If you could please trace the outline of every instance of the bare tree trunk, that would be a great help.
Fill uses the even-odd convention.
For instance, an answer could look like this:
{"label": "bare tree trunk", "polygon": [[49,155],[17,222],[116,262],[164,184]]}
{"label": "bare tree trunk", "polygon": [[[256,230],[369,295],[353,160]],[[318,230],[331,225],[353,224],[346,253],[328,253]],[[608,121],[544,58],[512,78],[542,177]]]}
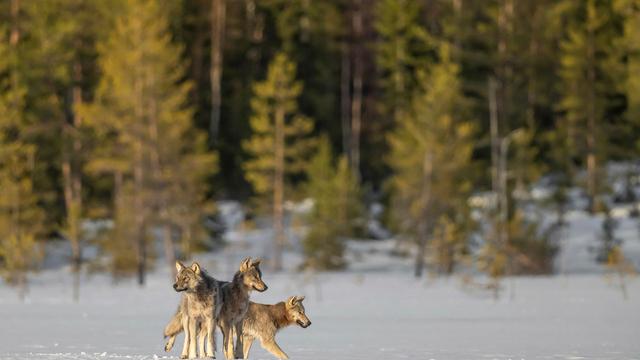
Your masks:
{"label": "bare tree trunk", "polygon": [[[454,13],[454,22],[455,26],[459,26],[462,25],[461,15],[462,9],[462,0],[452,0],[452,6]],[[457,52],[461,51],[461,41],[460,37],[458,33],[456,33],[452,42],[454,47]],[[455,59],[458,60],[460,59]]]}
{"label": "bare tree trunk", "polygon": [[420,234],[418,241],[418,245],[417,249],[415,265],[414,272],[415,277],[419,278],[423,275],[423,271],[425,263],[424,259],[426,254],[426,247],[428,240],[425,234]]}
{"label": "bare tree trunk", "polygon": [[[491,179],[492,191],[495,203],[494,213],[491,214],[494,238],[492,240],[495,249],[499,249],[502,243],[502,234],[501,224],[498,218],[501,213],[499,197],[501,193],[500,188],[500,148],[499,125],[497,106],[497,85],[495,80],[492,76],[489,80],[488,89],[490,120],[491,152]],[[499,295],[499,285],[498,276],[492,276],[490,286],[493,290],[494,299],[497,299]]]}
{"label": "bare tree trunk", "polygon": [[498,192],[498,170],[499,148],[499,130],[496,95],[497,87],[495,78],[490,78],[488,86],[489,111],[490,115],[490,125],[491,147],[491,179],[492,191],[495,196]]}
{"label": "bare tree trunk", "polygon": [[[145,188],[144,165],[145,159],[143,139],[139,136],[133,145],[133,190],[134,230],[135,236],[134,238],[136,255],[138,283],[141,287],[145,284],[146,261],[146,243],[145,238],[146,234],[145,203],[144,198],[148,195]],[[135,114],[135,118],[139,121],[144,121],[144,115],[143,84],[142,79],[136,79],[134,87],[137,98],[134,110]]]}
{"label": "bare tree trunk", "polygon": [[174,245],[173,243],[171,227],[169,224],[163,224],[163,240],[165,256],[167,262],[171,271],[171,275],[173,279],[176,275],[176,270],[175,266],[176,258]]}
{"label": "bare tree trunk", "polygon": [[12,23],[10,35],[10,45],[13,47],[17,46],[20,36],[19,24],[18,20],[19,18],[20,0],[11,0],[10,8]]}
{"label": "bare tree trunk", "polygon": [[284,223],[284,211],[283,207],[284,199],[284,149],[285,145],[284,124],[284,109],[278,108],[275,113],[275,156],[274,179],[273,202],[273,216],[274,240],[274,270],[278,271],[282,269],[282,254],[285,242]]}
{"label": "bare tree trunk", "polygon": [[223,47],[225,27],[226,9],[226,0],[211,0],[211,68],[210,72],[211,92],[211,111],[210,130],[211,142],[215,143],[218,137],[221,113],[221,80],[223,68]]}
{"label": "bare tree trunk", "polygon": [[[530,63],[528,67],[527,92],[527,124],[529,129],[533,130],[536,125],[535,118],[536,120],[535,106],[537,101],[536,86],[536,82],[537,76],[535,67]],[[529,58],[533,59],[537,56],[538,48],[538,41],[535,37],[538,29],[534,29],[531,41],[529,45]]]}
{"label": "bare tree trunk", "polygon": [[73,293],[73,297],[75,301],[79,300],[80,273],[82,262],[81,224],[82,208],[82,190],[80,156],[82,149],[79,133],[82,120],[77,110],[82,104],[82,90],[81,86],[82,76],[82,68],[80,63],[76,62],[73,67],[73,76],[74,84],[72,89],[73,109],[73,123],[70,125],[65,124],[64,130],[64,138],[68,144],[63,144],[62,168],[63,180],[63,186],[67,223],[67,237],[71,246],[72,253]]}
{"label": "bare tree trunk", "polygon": [[191,228],[188,222],[188,220],[184,220],[182,223],[181,229],[182,233],[183,251],[184,254],[190,254],[192,250],[192,235]]}
{"label": "bare tree trunk", "polygon": [[73,184],[75,175],[71,165],[70,157],[67,150],[64,150],[62,166],[63,180],[63,187],[66,211],[67,213],[67,230],[66,235],[70,243],[72,252],[71,256],[72,274],[74,279],[73,286],[73,300],[79,301],[79,280],[82,261],[82,252],[80,228],[81,205],[81,201],[76,194]]}
{"label": "bare tree trunk", "polygon": [[618,276],[619,282],[619,286],[623,296],[624,300],[628,300],[628,293],[626,284],[625,280],[624,271],[621,269],[616,270]]}
{"label": "bare tree trunk", "polygon": [[[20,0],[11,0],[10,9],[11,22],[10,43],[13,52],[17,52],[18,43],[20,38],[19,20]],[[27,281],[28,261],[23,258],[23,261],[17,260],[23,264],[16,271],[19,300],[24,302],[27,292]],[[20,192],[15,192],[14,196],[10,202],[9,207],[12,214],[13,234],[19,237],[20,229]],[[14,56],[12,61],[16,61],[10,63],[12,67],[10,75],[11,87],[14,91],[18,86],[17,62],[18,57]],[[17,110],[19,104],[14,96],[11,105]],[[17,256],[21,257],[27,255],[18,253]]]}
{"label": "bare tree trunk", "polygon": [[26,270],[20,270],[18,274],[17,273],[18,279],[18,284],[17,282],[18,290],[18,295],[21,302],[24,302],[27,292],[28,292],[27,285]]}
{"label": "bare tree trunk", "polygon": [[431,191],[433,168],[433,157],[431,153],[427,152],[424,156],[423,163],[423,177],[421,195],[421,199],[420,199],[423,215],[418,227],[418,247],[416,255],[415,271],[414,273],[416,277],[422,277],[425,261],[426,247],[428,243],[429,233],[429,217],[433,214],[430,214],[431,195]]}
{"label": "bare tree trunk", "polygon": [[153,179],[153,191],[157,194],[153,196],[153,203],[147,205],[152,209],[154,222],[159,224],[163,229],[163,239],[165,256],[172,273],[172,277],[175,277],[175,251],[171,235],[171,220],[168,213],[170,205],[168,199],[168,192],[172,191],[167,186],[166,181],[162,176],[160,153],[161,144],[159,138],[159,124],[157,110],[157,104],[154,99],[149,106],[149,133],[150,145],[149,143],[151,172]]}
{"label": "bare tree trunk", "polygon": [[142,144],[136,144],[136,159],[133,170],[134,176],[134,189],[133,193],[134,199],[134,206],[135,240],[135,245],[137,265],[138,285],[143,286],[145,282],[146,259],[145,228],[145,223],[143,194],[145,190],[143,186],[142,152],[141,148]]}
{"label": "bare tree trunk", "polygon": [[191,57],[192,61],[191,70],[191,77],[193,80],[195,85],[192,90],[192,102],[199,106],[201,93],[200,79],[202,78],[203,66],[203,57],[205,38],[203,31],[199,23],[196,26],[196,30],[191,51]]}
{"label": "bare tree trunk", "polygon": [[349,45],[347,40],[344,40],[341,47],[341,78],[340,82],[341,100],[341,114],[342,136],[342,141],[343,151],[350,158],[350,108],[351,104],[350,91],[351,71],[351,67],[349,53]]}
{"label": "bare tree trunk", "polygon": [[596,79],[595,68],[595,53],[593,36],[594,36],[592,29],[589,26],[588,39],[588,52],[587,56],[588,66],[588,70],[587,74],[590,86],[589,92],[587,120],[587,136],[586,140],[587,150],[587,191],[589,199],[589,211],[594,214],[598,208],[597,199],[597,183],[596,144],[596,121],[595,106],[596,96],[594,87]]}
{"label": "bare tree trunk", "polygon": [[[500,192],[499,196],[500,198],[500,248],[507,254],[511,254],[511,249],[509,235],[508,196],[508,177],[507,162],[509,138],[507,137],[502,139],[500,146],[499,174],[500,186],[499,184]],[[507,255],[506,272],[508,276],[513,276],[513,262],[510,255]]]}
{"label": "bare tree trunk", "polygon": [[363,29],[362,0],[354,0],[354,10],[352,16],[352,26],[354,39],[356,44],[353,48],[353,94],[351,104],[351,128],[350,155],[352,172],[357,179],[360,180],[360,137],[362,122],[363,84],[363,63],[362,44],[358,43],[362,41]]}

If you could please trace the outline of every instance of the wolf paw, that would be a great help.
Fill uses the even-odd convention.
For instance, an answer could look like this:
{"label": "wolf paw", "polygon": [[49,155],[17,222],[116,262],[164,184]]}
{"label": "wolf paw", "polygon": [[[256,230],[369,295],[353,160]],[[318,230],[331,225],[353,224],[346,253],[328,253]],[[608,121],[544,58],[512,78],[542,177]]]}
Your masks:
{"label": "wolf paw", "polygon": [[189,357],[186,355],[182,355],[181,354],[180,359],[186,359]]}

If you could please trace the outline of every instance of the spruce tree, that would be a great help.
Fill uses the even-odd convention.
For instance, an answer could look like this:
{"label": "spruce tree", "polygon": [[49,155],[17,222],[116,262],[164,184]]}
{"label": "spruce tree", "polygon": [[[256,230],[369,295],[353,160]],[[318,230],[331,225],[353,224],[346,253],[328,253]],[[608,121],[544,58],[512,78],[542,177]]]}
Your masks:
{"label": "spruce tree", "polygon": [[[388,162],[394,173],[391,179],[393,195],[393,210],[399,220],[402,232],[417,243],[415,276],[420,276],[422,272],[428,240],[436,234],[435,228],[442,226],[442,217],[446,216],[461,226],[469,217],[455,215],[467,212],[467,198],[471,190],[471,178],[469,171],[472,161],[474,128],[465,110],[466,102],[461,90],[459,76],[459,67],[450,59],[449,45],[443,44],[439,49],[439,62],[432,66],[429,73],[420,75],[421,91],[413,98],[409,112],[400,119],[395,130],[389,136],[391,151]],[[455,247],[466,241],[466,235],[456,236]],[[439,247],[449,246],[447,242],[440,242]]]}
{"label": "spruce tree", "polygon": [[317,270],[337,269],[346,265],[344,258],[344,238],[352,236],[363,213],[358,182],[349,168],[348,162],[345,156],[340,156],[336,164],[334,161],[330,144],[327,138],[323,137],[320,142],[316,153],[310,162],[308,172],[308,182],[306,186],[306,193],[314,202],[313,209],[308,218],[310,228],[304,240],[303,245],[305,257],[305,266]]}
{"label": "spruce tree", "polygon": [[374,12],[375,16],[374,27],[380,38],[375,48],[376,52],[376,63],[381,72],[381,84],[385,94],[386,112],[396,121],[402,111],[408,107],[411,96],[417,85],[414,75],[415,70],[426,63],[426,51],[431,40],[428,34],[420,24],[421,2],[406,0],[382,0],[377,2]]}
{"label": "spruce tree", "polygon": [[302,91],[302,83],[295,80],[297,66],[283,53],[277,53],[268,68],[266,79],[254,84],[254,96],[251,102],[253,113],[249,121],[254,134],[243,143],[243,148],[253,157],[244,164],[245,176],[252,186],[257,195],[263,198],[272,195],[270,202],[272,210],[274,235],[273,267],[278,271],[282,266],[282,252],[286,242],[284,230],[284,214],[285,186],[289,175],[299,175],[304,172],[306,159],[314,143],[308,136],[313,128],[313,121],[298,112],[297,100]]}
{"label": "spruce tree", "polygon": [[610,99],[615,93],[617,78],[621,69],[616,60],[616,37],[611,4],[602,4],[593,0],[588,0],[577,5],[575,9],[575,19],[569,27],[567,37],[561,44],[560,71],[560,84],[562,97],[559,102],[559,109],[562,113],[562,121],[566,122],[569,134],[568,140],[574,157],[581,159],[587,170],[585,187],[589,202],[589,211],[594,212],[601,209],[601,196],[606,185],[601,180],[602,163],[606,158],[612,120],[607,110],[611,106]]}
{"label": "spruce tree", "polygon": [[17,70],[18,56],[18,41],[14,38],[10,43],[5,29],[0,28],[0,195],[0,271],[9,284],[18,285],[20,297],[24,298],[27,285],[27,272],[33,269],[39,257],[37,238],[41,236],[44,214],[38,204],[38,194],[34,191],[33,184],[35,153],[35,145],[29,142],[26,136],[30,127],[25,115],[25,107],[24,98],[26,90]]}
{"label": "spruce tree", "polygon": [[[624,88],[627,99],[627,117],[636,130],[640,129],[640,1],[636,0],[620,0],[625,3],[624,40],[624,45],[627,57],[627,62]],[[636,142],[636,147],[640,150],[640,142]]]}
{"label": "spruce tree", "polygon": [[[73,297],[77,300],[79,296],[80,272],[83,261],[82,255],[85,237],[82,231],[82,221],[87,215],[85,200],[87,191],[83,169],[88,153],[85,149],[87,136],[79,110],[92,87],[95,76],[95,40],[106,32],[110,11],[105,10],[106,4],[81,0],[49,0],[35,2],[23,2],[24,17],[20,21],[25,24],[26,62],[25,80],[30,88],[26,101],[31,104],[30,112],[41,127],[46,126],[47,130],[38,134],[38,151],[39,166],[42,170],[37,179],[47,179],[47,173],[59,173],[61,178],[49,183],[39,180],[47,186],[40,191],[57,194],[50,197],[45,206],[55,209],[59,206],[61,211],[48,211],[50,224],[55,221],[57,232],[69,242],[70,248],[69,260],[74,281]],[[113,0],[110,5],[114,7],[117,3]]]}
{"label": "spruce tree", "polygon": [[[184,240],[190,241],[195,228],[201,222],[202,204],[204,193],[202,186],[205,178],[215,170],[215,156],[206,152],[206,136],[192,127],[193,110],[187,105],[190,83],[184,81],[184,68],[180,56],[182,49],[171,41],[169,30],[169,14],[158,0],[137,0],[126,2],[107,38],[99,44],[99,64],[102,75],[93,103],[85,107],[85,116],[100,142],[95,147],[93,160],[86,166],[96,172],[109,172],[114,174],[113,186],[115,227],[108,242],[124,242],[122,246],[107,247],[126,251],[111,254],[114,274],[121,272],[123,266],[118,260],[124,257],[129,260],[132,248],[135,262],[125,261],[137,274],[139,285],[144,284],[146,270],[153,256],[153,247],[148,246],[153,239],[150,229],[155,226],[177,228]],[[165,245],[168,258],[174,255],[171,241],[171,231],[165,231]]]}

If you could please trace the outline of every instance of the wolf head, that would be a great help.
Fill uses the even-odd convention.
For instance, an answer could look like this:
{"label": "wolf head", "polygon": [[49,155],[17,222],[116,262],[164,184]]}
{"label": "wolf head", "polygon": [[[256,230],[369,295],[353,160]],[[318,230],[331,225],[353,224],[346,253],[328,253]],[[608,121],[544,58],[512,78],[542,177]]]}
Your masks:
{"label": "wolf head", "polygon": [[259,267],[260,261],[259,259],[253,260],[249,257],[244,259],[241,263],[239,273],[241,275],[243,284],[248,288],[262,292],[268,289],[267,285],[263,282],[262,277],[262,273]]}
{"label": "wolf head", "polygon": [[292,296],[287,299],[285,304],[288,317],[304,329],[311,325],[310,319],[306,316],[304,307],[302,303],[305,297],[303,296]]}
{"label": "wolf head", "polygon": [[183,291],[190,292],[194,292],[202,280],[202,273],[199,265],[196,261],[189,267],[184,266],[181,262],[177,261],[176,266],[177,271],[176,280],[173,287],[178,293]]}

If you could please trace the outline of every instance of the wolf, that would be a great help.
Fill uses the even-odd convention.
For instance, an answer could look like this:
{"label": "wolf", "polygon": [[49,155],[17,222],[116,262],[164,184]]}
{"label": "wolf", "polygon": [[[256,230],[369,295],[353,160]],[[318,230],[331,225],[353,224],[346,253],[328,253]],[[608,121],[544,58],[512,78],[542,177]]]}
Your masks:
{"label": "wolf", "polygon": [[[199,324],[202,330],[199,338],[200,342],[199,347],[200,356],[215,358],[215,339],[214,332],[217,320],[222,309],[223,301],[222,287],[223,283],[210,276],[195,262],[189,267],[184,266],[179,260],[176,264],[177,274],[173,287],[175,291],[183,293],[178,310],[170,322],[165,328],[164,335],[170,338],[165,347],[165,351],[169,351],[173,346],[176,334],[183,330],[186,334],[180,359],[192,359],[197,357],[196,350],[196,336]],[[205,353],[205,338],[207,342],[207,347]]]}
{"label": "wolf", "polygon": [[[253,260],[250,258],[246,258],[241,262],[239,270],[235,274],[232,281],[228,282],[219,282],[222,296],[221,308],[215,319],[223,334],[223,351],[227,359],[233,359],[234,351],[233,341],[237,325],[244,317],[249,307],[249,293],[254,290],[261,292],[265,292],[268,288],[262,279],[262,273],[259,267],[260,263],[259,259]],[[168,341],[165,347],[165,351],[169,351],[172,347],[176,336],[183,330],[187,331],[182,327],[170,325],[177,322],[181,315],[181,311],[178,311],[165,330],[165,337],[169,337]],[[213,335],[214,334],[203,333],[204,328],[200,327],[199,339]]]}
{"label": "wolf", "polygon": [[271,305],[261,304],[250,302],[249,308],[243,320],[236,328],[238,335],[236,347],[236,358],[240,358],[247,359],[249,351],[253,342],[256,338],[260,340],[261,346],[279,359],[288,359],[288,357],[275,341],[275,335],[281,329],[287,326],[297,323],[300,327],[305,328],[311,325],[311,320],[307,317],[303,304],[304,296],[291,296],[286,301]]}

